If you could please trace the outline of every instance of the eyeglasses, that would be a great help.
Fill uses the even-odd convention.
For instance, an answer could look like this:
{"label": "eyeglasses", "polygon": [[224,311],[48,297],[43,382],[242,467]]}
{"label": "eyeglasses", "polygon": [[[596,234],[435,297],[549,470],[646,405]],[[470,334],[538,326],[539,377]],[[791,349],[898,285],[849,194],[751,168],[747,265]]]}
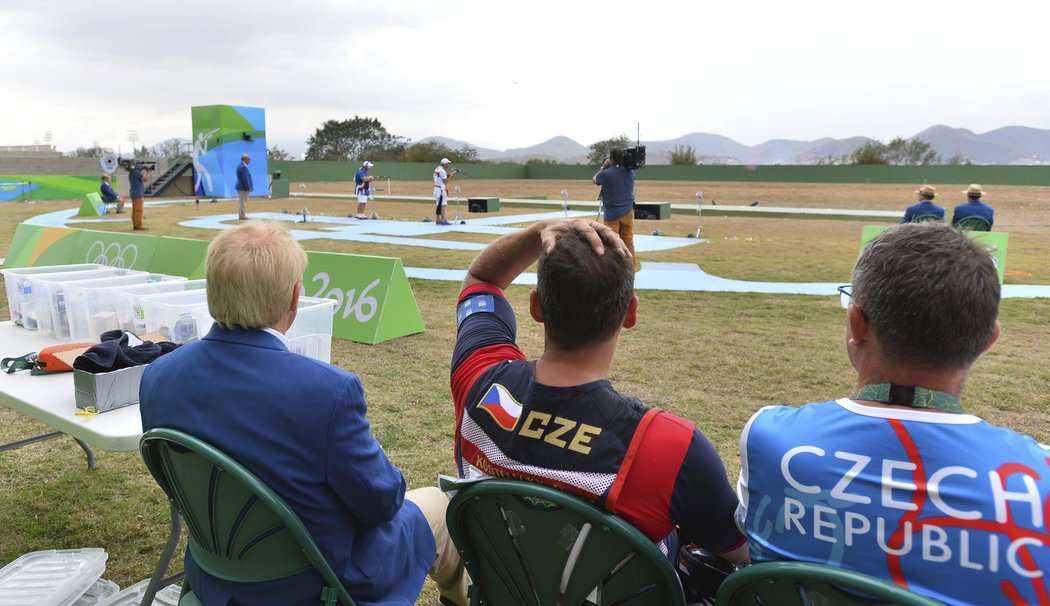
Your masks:
{"label": "eyeglasses", "polygon": [[[857,305],[852,298],[852,285],[849,284],[845,285],[837,286],[837,290],[840,294],[840,304],[843,309],[847,309],[852,304]],[[860,310],[862,315],[867,321],[867,316],[863,309]]]}
{"label": "eyeglasses", "polygon": [[837,290],[840,295],[840,304],[843,309],[847,309],[852,302],[852,285],[846,284],[837,287]]}

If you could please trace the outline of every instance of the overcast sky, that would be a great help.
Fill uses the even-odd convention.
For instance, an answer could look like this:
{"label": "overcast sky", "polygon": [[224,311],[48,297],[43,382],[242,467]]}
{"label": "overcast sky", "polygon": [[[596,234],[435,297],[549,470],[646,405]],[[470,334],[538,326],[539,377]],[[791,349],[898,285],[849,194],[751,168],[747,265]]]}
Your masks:
{"label": "overcast sky", "polygon": [[1050,77],[1046,74],[1048,8],[1036,1],[886,0],[882,2],[643,0],[620,2],[467,0],[458,2],[324,0],[233,2],[186,0],[180,2],[51,0],[1,1],[4,16],[3,93],[0,97],[0,145],[43,143],[48,130],[60,152],[93,145],[128,150],[130,130],[148,147],[171,137],[191,138],[191,106],[221,104],[265,107],[268,142],[297,155],[324,120],[364,116],[378,118],[390,133],[415,140],[436,134],[499,150],[532,145],[563,134],[585,145],[622,134],[660,141],[698,131],[724,135],[751,146],[770,139],[866,136],[888,141],[940,123],[981,133],[1010,124],[1050,129]]}

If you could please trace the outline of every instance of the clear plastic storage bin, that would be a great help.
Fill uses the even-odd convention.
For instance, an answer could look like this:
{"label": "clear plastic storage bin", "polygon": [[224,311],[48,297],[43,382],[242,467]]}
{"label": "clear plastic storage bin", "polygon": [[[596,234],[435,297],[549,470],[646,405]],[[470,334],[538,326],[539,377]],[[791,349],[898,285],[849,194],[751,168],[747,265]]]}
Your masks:
{"label": "clear plastic storage bin", "polygon": [[120,587],[114,582],[100,578],[75,602],[71,606],[97,606],[105,601],[111,596],[115,595],[120,591]]}
{"label": "clear plastic storage bin", "polygon": [[41,274],[92,270],[106,267],[100,264],[91,263],[84,264],[41,266],[5,269],[0,270],[4,277],[10,320],[19,325],[23,324],[20,304],[22,292],[26,285],[26,277]]}
{"label": "clear plastic storage bin", "polygon": [[116,287],[112,290],[116,300],[116,309],[119,328],[138,334],[145,334],[146,330],[144,311],[141,301],[145,297],[158,294],[198,290],[204,290],[206,283],[204,279],[192,280],[156,282],[137,285]]}
{"label": "clear plastic storage bin", "polygon": [[114,289],[121,286],[142,285],[170,282],[186,281],[185,277],[143,273],[70,282],[65,287],[66,314],[70,331],[70,340],[75,342],[98,341],[101,334],[107,331],[121,328],[118,318],[117,310],[118,298]]}
{"label": "clear plastic storage bin", "polygon": [[[291,351],[309,357],[328,363],[331,361],[331,345],[333,330],[333,319],[337,302],[331,299],[308,297],[300,297],[298,311],[295,321],[286,333]],[[194,317],[199,337],[205,336],[215,322],[206,306],[194,311]]]}
{"label": "clear plastic storage bin", "polygon": [[201,309],[207,310],[207,295],[204,289],[150,295],[141,297],[139,301],[146,332],[157,333],[173,342],[180,344],[196,340],[199,335],[195,312]]}
{"label": "clear plastic storage bin", "polygon": [[331,346],[333,331],[333,321],[337,302],[331,299],[307,297],[300,297],[298,312],[295,320],[286,335],[290,343],[290,351],[328,363],[331,361]]}
{"label": "clear plastic storage bin", "polygon": [[102,548],[84,548],[80,549],[39,551],[25,554],[0,569],[0,606],[66,606],[74,602],[90,589],[103,573],[108,556]]}
{"label": "clear plastic storage bin", "polygon": [[[148,586],[150,579],[145,579],[98,603],[97,606],[139,606]],[[178,606],[181,587],[176,584],[170,584],[158,591],[151,606]]]}
{"label": "clear plastic storage bin", "polygon": [[21,304],[23,324],[26,328],[33,329],[33,325],[43,333],[68,341],[69,329],[65,313],[64,287],[67,283],[82,280],[125,275],[145,272],[107,267],[102,269],[82,271],[42,274],[38,276],[27,276],[28,287],[23,289]]}

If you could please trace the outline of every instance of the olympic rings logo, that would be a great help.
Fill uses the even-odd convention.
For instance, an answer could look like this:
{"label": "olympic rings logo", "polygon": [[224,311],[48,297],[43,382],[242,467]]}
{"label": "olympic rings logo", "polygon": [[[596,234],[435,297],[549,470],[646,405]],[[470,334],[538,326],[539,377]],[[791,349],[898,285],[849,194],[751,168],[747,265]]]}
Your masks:
{"label": "olympic rings logo", "polygon": [[99,240],[93,243],[89,248],[86,255],[85,262],[90,263],[96,263],[119,268],[132,268],[137,260],[138,254],[137,244],[130,244],[122,248],[120,244],[116,242],[109,243],[108,245]]}

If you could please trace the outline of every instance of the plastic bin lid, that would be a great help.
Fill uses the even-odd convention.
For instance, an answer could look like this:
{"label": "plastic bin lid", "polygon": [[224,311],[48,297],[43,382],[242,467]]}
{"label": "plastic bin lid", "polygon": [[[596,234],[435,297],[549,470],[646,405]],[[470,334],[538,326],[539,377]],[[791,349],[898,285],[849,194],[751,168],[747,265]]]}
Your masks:
{"label": "plastic bin lid", "polygon": [[54,265],[38,266],[32,266],[16,268],[0,269],[0,273],[4,275],[29,275],[47,273],[75,271],[106,268],[105,265],[94,263],[87,263],[83,264]]}
{"label": "plastic bin lid", "polygon": [[[150,579],[145,579],[98,603],[97,606],[140,606],[140,602],[149,584]],[[153,606],[177,606],[182,588],[176,583],[165,587],[158,591],[153,602]]]}
{"label": "plastic bin lid", "polygon": [[117,583],[104,579],[99,578],[72,606],[95,606],[121,590]]}
{"label": "plastic bin lid", "polygon": [[64,606],[73,602],[85,593],[103,574],[108,556],[102,548],[84,548],[80,549],[38,551],[25,554],[0,569],[0,606]]}

